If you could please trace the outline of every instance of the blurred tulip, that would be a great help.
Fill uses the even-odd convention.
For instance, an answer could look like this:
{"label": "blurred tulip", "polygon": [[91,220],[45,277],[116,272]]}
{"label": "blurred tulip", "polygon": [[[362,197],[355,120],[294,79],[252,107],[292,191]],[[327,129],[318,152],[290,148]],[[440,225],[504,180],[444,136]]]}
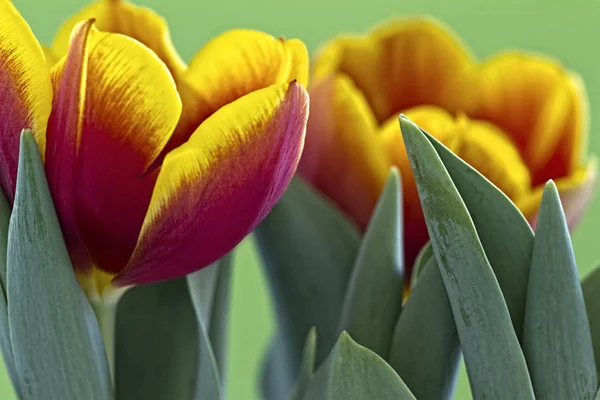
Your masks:
{"label": "blurred tulip", "polygon": [[365,228],[391,166],[399,166],[403,182],[406,266],[410,269],[417,254],[429,238],[397,119],[398,113],[404,113],[483,174],[513,200],[533,224],[546,180],[554,179],[559,189],[570,225],[574,226],[590,198],[596,177],[595,159],[586,160],[587,118],[587,99],[580,78],[562,68],[556,60],[520,52],[506,52],[479,64],[451,31],[436,21],[418,18],[391,22],[364,36],[346,36],[337,38],[325,45],[316,58],[313,79],[309,88],[312,107],[307,129],[306,147],[298,171],[352,218],[361,229]]}
{"label": "blurred tulip", "polygon": [[43,50],[26,23],[8,0],[0,0],[0,185],[9,200],[14,198],[20,130],[31,127],[45,160],[48,181],[74,267],[84,282],[100,291],[108,284],[125,285],[153,282],[185,275],[213,263],[237,245],[266,215],[284,191],[296,169],[303,146],[309,99],[304,88],[308,73],[308,55],[302,41],[277,39],[259,31],[232,30],[210,41],[186,67],[172,47],[164,21],[150,10],[119,1],[102,1],[91,5],[61,28],[52,47]]}

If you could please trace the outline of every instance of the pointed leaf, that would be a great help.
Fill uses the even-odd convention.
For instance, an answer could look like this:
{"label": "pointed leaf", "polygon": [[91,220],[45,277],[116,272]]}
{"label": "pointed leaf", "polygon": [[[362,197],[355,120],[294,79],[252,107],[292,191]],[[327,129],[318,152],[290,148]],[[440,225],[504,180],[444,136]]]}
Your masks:
{"label": "pointed leaf", "polygon": [[233,262],[233,250],[217,262],[210,266],[191,274],[187,278],[191,297],[198,317],[203,323],[207,330],[209,339],[222,382],[224,384],[226,368],[227,336],[230,302],[230,285]]}
{"label": "pointed leaf", "polygon": [[504,399],[508,398],[533,399],[533,394],[525,360],[512,324],[506,303],[487,258],[467,209],[435,149],[420,129],[405,117],[401,115],[400,120],[402,133],[417,186],[427,225],[431,243],[451,305],[464,356],[474,398]]}
{"label": "pointed leaf", "polygon": [[416,399],[401,379],[387,363],[375,353],[353,341],[347,333],[343,332],[324,364],[318,369],[305,395],[304,400],[352,400],[367,399],[390,400],[401,400]]}
{"label": "pointed leaf", "polygon": [[536,396],[542,398],[587,399],[594,397],[598,387],[597,374],[590,331],[584,302],[567,225],[556,186],[550,181],[545,188],[538,216],[531,262],[524,328],[523,346]]}
{"label": "pointed leaf", "polygon": [[223,391],[221,385],[221,380],[217,363],[209,337],[208,331],[203,323],[200,319],[199,324],[199,352],[198,367],[197,371],[198,375],[196,384],[194,400],[221,400],[223,397]]}
{"label": "pointed leaf", "polygon": [[389,357],[390,364],[418,399],[452,399],[460,364],[460,344],[453,317],[452,310],[435,257],[431,254],[428,258],[426,253],[422,258],[427,258],[416,285],[412,290],[405,304],[395,329],[394,336]]}
{"label": "pointed leaf", "polygon": [[116,389],[118,399],[145,399],[149,400],[172,399],[190,400],[194,398],[199,346],[198,342],[199,334],[196,317],[188,291],[185,278],[133,287],[124,294],[117,307],[115,341]]}
{"label": "pointed leaf", "polygon": [[533,232],[528,222],[518,209],[506,195],[476,170],[454,154],[441,143],[430,135],[424,132],[436,150],[445,167],[468,210],[481,242],[501,289],[508,307],[517,336],[520,340],[522,335],[530,260],[533,243]]}
{"label": "pointed leaf", "polygon": [[5,366],[17,393],[19,381],[14,364],[14,359],[8,323],[8,312],[6,294],[7,282],[6,277],[7,267],[6,263],[9,220],[11,212],[8,202],[0,189],[0,347],[2,351],[4,363]]}
{"label": "pointed leaf", "polygon": [[[267,399],[279,400],[288,394],[298,373],[304,342],[310,328],[314,326],[319,334],[316,359],[318,363],[322,362],[337,339],[339,318],[347,285],[360,242],[360,234],[357,228],[330,202],[299,178],[295,177],[282,198],[256,230],[255,235],[264,264],[268,281],[273,295],[278,322],[278,330],[286,342],[285,355],[277,355],[278,359],[290,363],[286,367],[271,361],[273,376],[265,377],[264,382],[275,382],[283,389]],[[280,384],[287,381],[290,386]]]}
{"label": "pointed leaf", "polygon": [[8,317],[16,370],[19,378],[20,399],[76,399],[105,400],[113,397],[105,350],[94,313],[75,276],[63,239],[48,187],[38,148],[30,132],[26,131],[22,134],[15,199],[9,227],[7,258],[7,283]]}
{"label": "pointed leaf", "polygon": [[594,351],[594,357],[596,362],[597,368],[600,367],[600,267],[598,267],[585,277],[582,283],[582,292],[586,308],[593,345]]}
{"label": "pointed leaf", "polygon": [[317,336],[316,331],[314,328],[309,331],[304,348],[303,353],[302,361],[299,374],[291,394],[288,399],[291,400],[302,400],[309,385],[314,375],[315,366],[316,348]]}
{"label": "pointed leaf", "polygon": [[401,192],[398,171],[394,168],[391,172],[373,213],[360,247],[358,256],[348,286],[341,315],[339,332],[346,331],[358,343],[368,348],[383,357],[387,357],[396,323],[402,307],[403,274],[402,233],[402,215]]}
{"label": "pointed leaf", "polygon": [[424,268],[430,261],[430,259],[434,257],[433,250],[431,246],[430,242],[427,242],[417,255],[412,269],[410,286],[411,290],[414,288],[418,280],[418,279]]}

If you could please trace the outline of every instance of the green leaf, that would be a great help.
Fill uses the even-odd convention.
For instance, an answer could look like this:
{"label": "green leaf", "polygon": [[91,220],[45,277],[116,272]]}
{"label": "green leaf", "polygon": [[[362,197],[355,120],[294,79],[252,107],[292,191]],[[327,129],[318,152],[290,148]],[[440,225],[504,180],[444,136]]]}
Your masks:
{"label": "green leaf", "polygon": [[487,258],[467,209],[435,149],[421,130],[405,117],[400,116],[401,128],[425,217],[432,246],[451,305],[464,356],[474,398],[501,399],[515,398],[522,399],[533,399],[533,392],[523,354],[511,322],[507,306],[497,280]]}
{"label": "green leaf", "polygon": [[[270,350],[271,357],[275,356],[278,360],[268,359],[263,389],[267,399],[281,400],[290,392],[298,373],[305,339],[311,327],[315,326],[318,336],[316,363],[322,362],[337,339],[340,314],[347,285],[360,243],[360,232],[334,205],[296,176],[282,198],[256,230],[255,234],[273,296],[278,323],[279,339],[272,341],[273,345],[285,340],[285,346],[280,346],[277,351]],[[273,392],[269,387],[281,389]]]}
{"label": "green leaf", "polygon": [[419,252],[415,260],[411,276],[410,289],[414,288],[417,283],[419,277],[422,272],[424,267],[429,263],[430,259],[434,257],[433,251],[430,242],[427,242],[424,246]]}
{"label": "green leaf", "polygon": [[7,275],[8,320],[16,370],[19,377],[19,394],[21,399],[76,399],[105,400],[113,397],[106,355],[94,313],[75,276],[61,232],[48,187],[38,148],[30,132],[24,131],[21,137],[21,143],[15,199],[8,232]]}
{"label": "green leaf", "polygon": [[452,399],[460,364],[460,345],[451,308],[441,274],[432,251],[423,254],[421,271],[418,281],[409,295],[396,326],[389,357],[389,363],[403,380],[418,399]]}
{"label": "green leaf", "polygon": [[403,274],[402,233],[402,199],[398,171],[393,167],[376,206],[360,247],[358,255],[349,283],[340,319],[340,332],[345,331],[357,342],[384,357],[388,355],[394,329],[402,307]]}
{"label": "green leaf", "polygon": [[582,292],[586,308],[593,345],[595,359],[598,369],[600,361],[600,267],[598,267],[585,277],[582,283]]}
{"label": "green leaf", "polygon": [[538,398],[590,399],[596,394],[598,383],[592,343],[584,301],[568,229],[557,189],[553,182],[549,182],[545,188],[538,216],[531,262],[524,328],[523,348],[529,368],[535,392]]}
{"label": "green leaf", "polygon": [[306,392],[304,400],[361,400],[366,399],[389,400],[406,400],[415,398],[402,380],[386,362],[375,353],[353,341],[347,333],[343,332],[324,364],[320,366]]}
{"label": "green leaf", "polygon": [[199,349],[199,331],[194,310],[185,278],[180,278],[163,282],[136,286],[126,292],[117,305],[115,343],[116,385],[117,399],[144,399],[148,400],[171,399],[190,400],[195,398],[195,384],[198,372],[197,361]]}
{"label": "green leaf", "polygon": [[8,230],[11,211],[7,200],[2,191],[0,189],[0,345],[3,355],[5,366],[17,393],[18,391],[19,380],[15,369],[13,352],[10,337],[10,332],[8,322],[8,313],[6,293],[7,285],[6,277],[7,269],[6,259],[7,255]]}
{"label": "green leaf", "polygon": [[530,257],[533,246],[533,232],[529,224],[520,211],[505,194],[476,170],[462,160],[429,134],[423,131],[436,150],[461,197],[471,217],[488,260],[498,281],[508,307],[517,337],[521,340],[522,334],[529,273]]}
{"label": "green leaf", "polygon": [[197,316],[202,322],[208,333],[208,337],[223,385],[225,380],[227,347],[229,310],[230,306],[230,286],[233,263],[233,251],[214,264],[191,274],[187,277],[190,293]]}
{"label": "green leaf", "polygon": [[314,328],[309,331],[304,348],[300,371],[294,387],[291,394],[288,398],[290,400],[302,400],[311,381],[314,375],[315,365],[316,350],[317,336],[316,331]]}

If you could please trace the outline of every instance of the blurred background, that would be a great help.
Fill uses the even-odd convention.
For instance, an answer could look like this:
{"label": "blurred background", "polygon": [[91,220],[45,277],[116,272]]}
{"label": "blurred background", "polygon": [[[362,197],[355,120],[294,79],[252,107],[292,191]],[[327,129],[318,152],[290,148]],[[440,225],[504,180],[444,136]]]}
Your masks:
{"label": "blurred background", "polygon": [[[550,54],[561,60],[567,67],[580,73],[586,82],[591,106],[591,127],[590,152],[600,154],[600,120],[600,2],[593,0],[423,0],[416,1],[388,0],[232,0],[204,1],[179,0],[135,0],[139,4],[150,7],[165,17],[169,24],[175,45],[186,62],[211,37],[231,28],[255,28],[280,36],[301,38],[312,52],[329,37],[344,32],[360,32],[381,21],[394,16],[419,15],[433,15],[454,28],[478,57],[483,58],[504,48],[517,48]],[[232,318],[230,325],[230,342],[228,398],[232,400],[259,400],[258,383],[262,355],[274,329],[273,312],[259,261],[251,237],[237,248],[233,287]],[[42,43],[49,44],[62,20],[87,4],[82,0],[13,0]],[[600,230],[600,196],[595,196],[586,218],[574,234],[575,250],[581,277],[600,261],[598,234]],[[0,366],[0,400],[16,399],[5,371]],[[458,385],[457,399],[471,399],[466,377],[463,370]]]}

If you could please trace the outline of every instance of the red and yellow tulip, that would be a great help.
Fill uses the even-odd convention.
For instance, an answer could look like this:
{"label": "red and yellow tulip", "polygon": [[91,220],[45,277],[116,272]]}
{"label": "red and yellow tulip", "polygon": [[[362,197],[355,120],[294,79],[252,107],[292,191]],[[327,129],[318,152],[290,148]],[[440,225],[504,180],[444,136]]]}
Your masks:
{"label": "red and yellow tulip", "polygon": [[184,275],[216,261],[242,240],[266,215],[284,191],[296,169],[303,146],[309,99],[303,87],[308,79],[308,55],[301,41],[277,39],[258,31],[241,30],[229,31],[209,42],[186,67],[172,47],[165,22],[152,11],[120,1],[98,1],[71,19],[59,32],[52,47],[43,50],[27,24],[8,0],[0,0],[0,186],[11,203],[14,196],[20,131],[31,127],[44,159],[47,176],[67,246],[77,272],[101,285],[111,282],[117,285],[146,283]]}
{"label": "red and yellow tulip", "polygon": [[406,264],[409,271],[418,252],[428,239],[425,223],[397,119],[398,113],[404,113],[478,170],[510,197],[533,224],[545,181],[554,179],[559,189],[570,226],[576,223],[590,197],[596,176],[596,161],[585,157],[586,139],[588,134],[586,93],[580,79],[553,59],[521,52],[505,52],[482,62],[476,60],[451,31],[433,20],[416,18],[391,22],[364,36],[346,36],[334,39],[322,49],[315,61],[314,78],[309,89],[312,107],[307,130],[306,145],[299,169],[300,173],[323,193],[339,205],[361,228],[365,228],[391,166],[398,166],[403,180]]}

